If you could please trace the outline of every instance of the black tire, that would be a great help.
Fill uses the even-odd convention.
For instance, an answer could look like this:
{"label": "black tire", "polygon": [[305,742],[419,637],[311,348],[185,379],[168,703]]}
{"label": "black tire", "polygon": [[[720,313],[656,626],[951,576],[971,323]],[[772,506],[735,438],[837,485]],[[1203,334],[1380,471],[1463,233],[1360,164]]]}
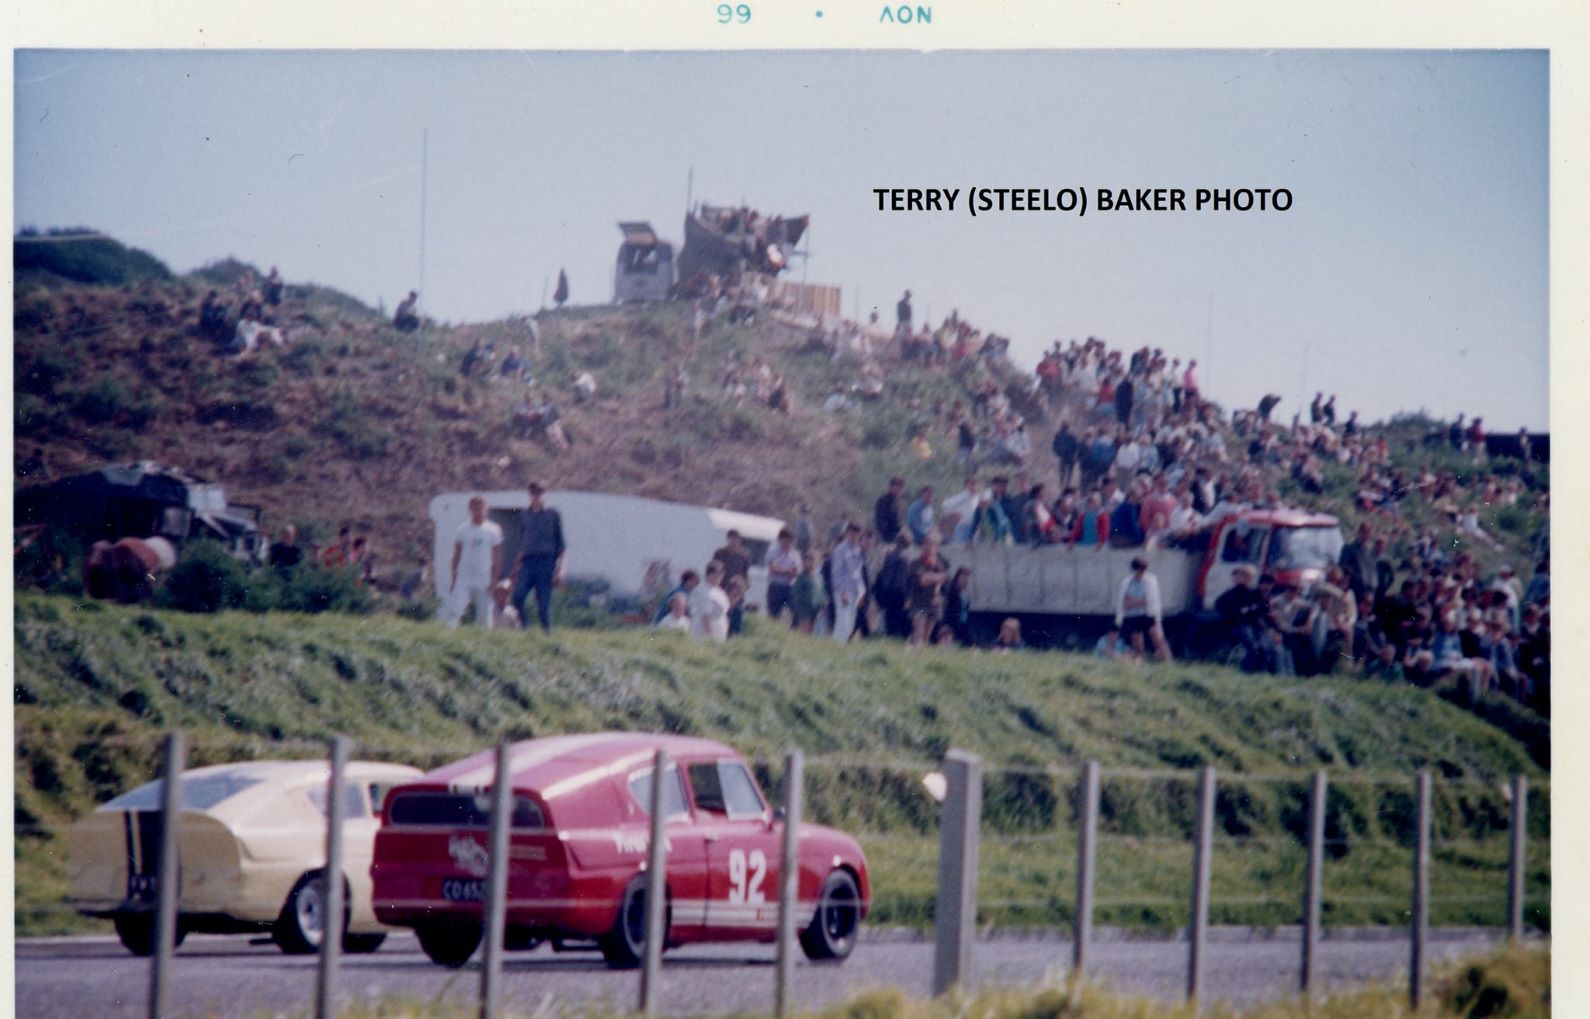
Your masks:
{"label": "black tire", "polygon": [[[123,913],[115,916],[113,922],[118,937],[125,948],[133,955],[139,957],[151,957],[155,952],[155,935],[154,930],[155,918],[153,913]],[[186,937],[187,931],[179,919],[174,940],[174,946],[180,946]]]}
{"label": "black tire", "polygon": [[[626,969],[638,967],[643,962],[645,946],[645,906],[647,882],[644,875],[637,875],[625,889],[613,927],[597,941],[608,967]],[[671,917],[671,907],[664,916],[664,947],[666,947],[666,933]]]}
{"label": "black tire", "polygon": [[466,964],[483,939],[483,928],[480,923],[461,920],[427,921],[416,926],[415,932],[423,951],[435,963],[451,969],[457,969]]}
{"label": "black tire", "polygon": [[356,934],[346,933],[343,938],[343,951],[349,954],[368,954],[376,952],[386,940],[387,934],[383,932]]}
{"label": "black tire", "polygon": [[800,935],[800,941],[804,954],[812,961],[843,961],[854,949],[861,916],[861,901],[856,881],[848,871],[836,870],[828,875],[822,886],[816,911],[810,924]]}
{"label": "black tire", "polygon": [[[290,892],[272,929],[272,937],[282,952],[289,955],[318,954],[323,934],[325,893],[323,872],[316,871],[302,875]],[[344,882],[344,931],[348,920],[347,887]]]}

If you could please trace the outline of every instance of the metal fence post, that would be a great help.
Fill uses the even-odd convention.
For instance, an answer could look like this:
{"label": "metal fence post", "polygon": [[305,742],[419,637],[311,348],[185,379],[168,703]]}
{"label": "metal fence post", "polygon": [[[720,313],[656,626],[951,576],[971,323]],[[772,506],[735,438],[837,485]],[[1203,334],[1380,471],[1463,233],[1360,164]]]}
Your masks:
{"label": "metal fence post", "polygon": [[935,921],[936,942],[933,989],[936,997],[963,982],[969,971],[976,916],[976,884],[982,792],[982,762],[976,755],[953,749],[945,755],[944,766],[947,789],[941,813],[941,839]]}
{"label": "metal fence post", "polygon": [[665,816],[666,802],[663,792],[669,761],[667,751],[659,749],[655,754],[650,802],[651,824],[645,899],[645,938],[639,997],[639,1011],[646,1016],[656,1016],[666,904],[666,847]]}
{"label": "metal fence post", "polygon": [[1191,915],[1189,923],[1189,961],[1187,983],[1187,1000],[1196,1002],[1202,986],[1207,932],[1214,808],[1216,788],[1216,774],[1213,765],[1206,765],[1201,769],[1199,783],[1199,812],[1194,850],[1191,905]]}
{"label": "metal fence post", "polygon": [[179,842],[180,789],[186,754],[185,735],[180,730],[167,733],[164,743],[161,800],[161,829],[157,884],[157,905],[153,928],[155,951],[152,967],[149,1005],[151,1019],[164,1019],[168,1012],[170,973],[178,919],[177,913],[179,870],[178,862]]}
{"label": "metal fence post", "polygon": [[1416,790],[1416,832],[1413,874],[1410,976],[1410,997],[1412,1006],[1416,1011],[1422,1003],[1427,936],[1428,932],[1429,875],[1431,828],[1431,773],[1422,769],[1417,775]]}
{"label": "metal fence post", "polygon": [[1079,979],[1084,977],[1093,924],[1096,844],[1100,788],[1099,781],[1099,766],[1097,761],[1087,761],[1084,765],[1079,789],[1081,813],[1078,842],[1077,886],[1076,896],[1072,972]]}
{"label": "metal fence post", "polygon": [[335,1019],[334,997],[344,929],[343,865],[343,832],[346,812],[343,787],[350,745],[345,736],[338,735],[331,739],[329,747],[329,770],[326,798],[325,866],[323,871],[322,900],[324,904],[318,966],[315,1016],[319,1019]]}
{"label": "metal fence post", "polygon": [[1515,945],[1522,940],[1525,890],[1528,779],[1521,773],[1514,776],[1512,784],[1508,896],[1509,941]]}
{"label": "metal fence post", "polygon": [[775,981],[775,1015],[781,1018],[789,1014],[795,963],[795,940],[799,885],[798,837],[803,805],[804,758],[801,749],[792,749],[787,753],[785,776],[785,810],[780,873],[777,955],[777,965]]}
{"label": "metal fence post", "polygon": [[1313,777],[1308,835],[1308,853],[1303,903],[1303,935],[1300,989],[1305,994],[1311,993],[1316,981],[1321,924],[1323,848],[1326,815],[1327,777],[1325,771],[1317,771]]}
{"label": "metal fence post", "polygon": [[513,783],[510,766],[510,740],[504,739],[497,745],[488,835],[488,855],[489,867],[485,893],[484,938],[485,942],[484,963],[482,973],[480,1019],[494,1019],[500,1008],[501,972],[506,913],[509,843],[513,806]]}

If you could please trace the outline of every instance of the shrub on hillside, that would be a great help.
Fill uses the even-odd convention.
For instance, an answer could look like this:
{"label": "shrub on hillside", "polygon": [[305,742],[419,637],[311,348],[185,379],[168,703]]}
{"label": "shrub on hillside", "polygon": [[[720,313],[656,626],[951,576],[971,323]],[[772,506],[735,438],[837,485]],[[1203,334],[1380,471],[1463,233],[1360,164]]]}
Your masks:
{"label": "shrub on hillside", "polygon": [[335,394],[325,416],[321,422],[321,428],[339,443],[347,455],[355,459],[372,459],[385,455],[390,437],[370,417],[367,411],[352,393],[344,390]]}
{"label": "shrub on hillside", "polygon": [[134,430],[144,428],[154,417],[157,409],[154,401],[145,395],[134,394],[124,383],[114,377],[104,376],[75,391],[71,396],[73,412],[77,417],[90,424],[103,424],[113,422]]}
{"label": "shrub on hillside", "polygon": [[80,283],[100,285],[118,285],[141,280],[170,280],[173,274],[161,261],[144,251],[128,247],[113,239],[86,228],[51,229],[45,235],[34,229],[23,229],[13,241],[14,269],[18,277],[29,274],[49,274]]}
{"label": "shrub on hillside", "polygon": [[176,565],[167,579],[160,601],[170,607],[189,612],[210,613],[243,607],[248,595],[249,578],[246,566],[218,544],[210,541],[193,541],[183,548]]}

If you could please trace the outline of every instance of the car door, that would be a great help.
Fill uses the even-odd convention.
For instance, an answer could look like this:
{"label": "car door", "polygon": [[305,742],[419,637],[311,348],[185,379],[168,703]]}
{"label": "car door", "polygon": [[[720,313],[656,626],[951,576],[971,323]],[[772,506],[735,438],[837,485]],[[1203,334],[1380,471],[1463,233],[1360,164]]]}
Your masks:
{"label": "car door", "polygon": [[[671,892],[670,940],[695,940],[702,936],[706,921],[708,857],[701,827],[692,816],[679,765],[671,764],[667,770],[664,789],[667,839],[665,865],[668,886]],[[629,773],[626,782],[632,801],[628,811],[648,826],[635,832],[642,839],[635,844],[645,849],[644,835],[648,830],[653,769],[648,766]]]}
{"label": "car door", "polygon": [[713,938],[732,939],[771,937],[776,929],[779,856],[779,828],[769,824],[771,814],[747,766],[735,757],[694,761],[687,766],[687,775],[706,846],[708,861],[706,925]]}

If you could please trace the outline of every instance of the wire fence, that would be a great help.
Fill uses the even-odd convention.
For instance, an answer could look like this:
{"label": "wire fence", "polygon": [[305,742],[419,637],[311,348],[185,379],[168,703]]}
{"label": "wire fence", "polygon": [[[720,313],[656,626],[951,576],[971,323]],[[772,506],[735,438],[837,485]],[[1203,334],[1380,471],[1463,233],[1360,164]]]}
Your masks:
{"label": "wire fence", "polygon": [[[959,985],[971,964],[974,931],[991,926],[1040,926],[1070,931],[1074,971],[1085,974],[1094,921],[1178,932],[1189,942],[1188,997],[1197,998],[1202,986],[1209,923],[1300,927],[1299,987],[1307,994],[1316,986],[1312,968],[1325,925],[1394,924],[1409,927],[1411,995],[1420,996],[1428,924],[1501,927],[1515,940],[1530,926],[1549,926],[1549,862],[1537,844],[1549,828],[1549,781],[1390,773],[1277,771],[1268,773],[1029,764],[987,766],[976,756],[954,750],[943,760],[900,761],[857,755],[801,758],[800,785],[784,794],[785,810],[854,832],[871,861],[873,922],[932,926],[936,943],[935,991]],[[297,739],[205,738],[180,746],[181,763],[327,757],[327,743]],[[440,744],[403,747],[358,743],[357,757],[440,764],[480,751],[478,746]],[[167,965],[181,916],[157,879],[158,903],[143,892],[135,905],[154,920],[155,968]],[[146,763],[162,748],[170,759],[172,737],[108,734],[96,747],[139,752]],[[60,829],[20,817],[13,831],[20,845],[53,843]],[[749,761],[765,789],[782,787],[794,759]],[[321,960],[316,1015],[327,1015],[337,970],[336,950]],[[66,902],[21,901],[16,913],[33,921],[74,911]],[[482,975],[483,1016],[495,1014],[500,977]],[[500,932],[504,906],[488,897],[481,914],[489,929]],[[158,777],[146,764],[112,776],[123,784]],[[656,976],[643,976],[639,1009],[655,1008]],[[169,977],[151,974],[151,1008],[169,991]],[[489,938],[485,973],[496,974],[499,937]],[[775,1010],[787,1009],[788,980],[780,978]],[[793,930],[793,919],[780,912],[780,937]],[[339,789],[346,753],[327,787]],[[342,828],[328,824],[327,860],[333,860],[331,834]],[[790,947],[781,941],[781,968]]]}

